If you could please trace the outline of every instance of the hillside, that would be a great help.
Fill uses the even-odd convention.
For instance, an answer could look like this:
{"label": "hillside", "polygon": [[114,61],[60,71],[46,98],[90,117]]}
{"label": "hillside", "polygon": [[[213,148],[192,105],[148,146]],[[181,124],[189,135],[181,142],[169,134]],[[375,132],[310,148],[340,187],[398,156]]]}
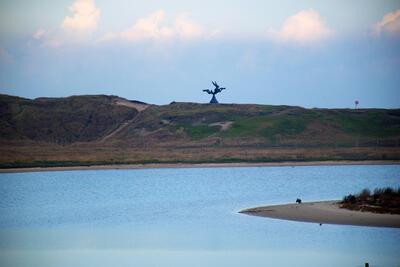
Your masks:
{"label": "hillside", "polygon": [[262,105],[174,103],[162,106],[150,105],[137,101],[131,101],[115,96],[75,96],[64,98],[40,98],[32,100],[4,95],[0,95],[0,136],[1,150],[0,163],[2,167],[13,166],[68,165],[151,162],[200,162],[309,160],[374,159],[400,159],[400,110],[376,109],[307,109],[299,107]]}
{"label": "hillside", "polygon": [[114,130],[122,123],[136,116],[138,111],[125,105],[118,105],[123,99],[111,96],[75,96],[64,98],[39,98],[32,100],[4,95],[0,95],[0,127],[1,125],[0,138],[3,140],[29,140],[51,142],[61,144],[66,144],[79,141],[93,141],[98,139]]}
{"label": "hillside", "polygon": [[298,107],[282,106],[254,105],[222,104],[217,105],[186,103],[175,103],[165,106],[151,106],[144,112],[140,113],[124,132],[114,138],[122,140],[128,140],[140,138],[149,138],[154,142],[167,140],[172,141],[177,140],[181,144],[183,139],[190,144],[215,142],[225,144],[237,145],[242,144],[254,144],[274,146],[296,145],[303,146],[336,145],[352,145],[355,141],[359,145],[366,145],[378,142],[393,142],[400,137],[400,110],[372,109],[368,110],[330,109],[306,109]]}

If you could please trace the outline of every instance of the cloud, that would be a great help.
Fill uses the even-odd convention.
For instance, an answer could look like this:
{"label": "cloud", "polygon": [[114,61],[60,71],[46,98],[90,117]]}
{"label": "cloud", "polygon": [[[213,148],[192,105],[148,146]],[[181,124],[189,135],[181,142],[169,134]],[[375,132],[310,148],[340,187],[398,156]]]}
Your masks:
{"label": "cloud", "polygon": [[[164,10],[158,10],[145,17],[139,19],[131,26],[119,32],[109,32],[96,40],[102,42],[116,40],[130,42],[152,41],[189,40],[213,38],[218,37],[220,32],[216,30],[208,32],[199,24],[193,21],[188,13],[183,13],[174,17],[170,22],[166,20]],[[65,17],[59,27],[52,29],[39,29],[32,34],[32,38],[44,45],[55,47],[68,43],[80,43],[84,41],[94,41],[92,34],[97,28],[100,15],[100,10],[95,5],[94,0],[77,0],[68,8],[73,14]]]}
{"label": "cloud", "polygon": [[94,0],[76,0],[69,8],[73,15],[65,17],[59,27],[51,29],[45,29],[41,28],[32,34],[32,38],[44,46],[57,47],[67,43],[78,43],[83,41],[90,40],[90,34],[97,29],[98,22],[100,17],[100,10],[95,5]]}
{"label": "cloud", "polygon": [[203,38],[210,38],[214,36],[216,32],[207,33],[202,26],[196,23],[190,18],[189,14],[181,14],[175,17],[172,23],[169,24],[165,22],[165,13],[163,10],[159,10],[146,17],[140,19],[129,28],[118,33],[107,33],[102,39],[102,41],[115,40],[117,39],[131,42],[150,41],[163,41],[180,39],[181,40],[191,40]]}
{"label": "cloud", "polygon": [[180,14],[175,20],[175,25],[174,23],[175,30],[178,36],[183,39],[194,39],[199,38],[204,36],[205,34],[203,27],[197,24],[191,20],[188,14]]}
{"label": "cloud", "polygon": [[269,30],[267,34],[270,38],[280,42],[287,42],[303,44],[309,44],[322,41],[332,37],[334,31],[326,26],[319,13],[312,9],[301,11],[287,19],[286,20],[279,31]]}
{"label": "cloud", "polygon": [[67,42],[72,42],[72,38],[68,39],[66,35],[62,32],[56,29],[48,30],[42,29],[38,29],[37,31],[32,34],[32,37],[34,42],[29,42],[30,45],[34,44],[38,44],[41,46],[54,47],[58,47]]}
{"label": "cloud", "polygon": [[94,0],[77,0],[68,8],[72,12],[72,16],[66,16],[61,25],[61,28],[67,31],[87,32],[91,32],[97,29],[98,21],[100,17],[100,11],[95,5]]}
{"label": "cloud", "polygon": [[382,19],[373,26],[373,33],[377,36],[381,35],[382,34],[386,34],[394,36],[395,35],[400,35],[400,9],[396,10],[396,11],[385,14]]}
{"label": "cloud", "polygon": [[136,23],[126,30],[123,31],[119,34],[122,39],[133,42],[142,40],[151,39],[163,39],[171,37],[173,34],[173,29],[169,28],[170,27],[161,26],[162,21],[164,20],[165,14],[162,10],[160,10],[153,13],[147,17],[139,19]]}

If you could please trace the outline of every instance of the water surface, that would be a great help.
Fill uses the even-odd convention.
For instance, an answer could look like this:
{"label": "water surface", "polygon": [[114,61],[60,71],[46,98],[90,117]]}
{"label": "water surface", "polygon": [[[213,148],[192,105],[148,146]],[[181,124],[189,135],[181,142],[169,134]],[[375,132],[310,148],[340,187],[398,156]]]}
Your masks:
{"label": "water surface", "polygon": [[65,171],[0,174],[0,266],[40,266],[44,267],[83,266],[341,266],[363,266],[364,262],[369,262],[371,266],[400,266],[400,229],[347,226],[325,225],[262,218],[237,214],[240,209],[262,205],[294,202],[298,197],[305,201],[340,199],[345,194],[356,192],[366,187],[371,188],[386,186],[400,187],[400,165],[384,165],[380,166],[316,166],[280,167],[201,168],[125,170]]}

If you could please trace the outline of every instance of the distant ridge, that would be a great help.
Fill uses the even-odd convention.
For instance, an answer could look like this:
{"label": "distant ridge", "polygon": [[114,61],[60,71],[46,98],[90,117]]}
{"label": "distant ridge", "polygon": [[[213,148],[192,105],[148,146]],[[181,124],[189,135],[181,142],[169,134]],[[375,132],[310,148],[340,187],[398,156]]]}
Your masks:
{"label": "distant ridge", "polygon": [[24,165],[50,165],[57,161],[72,164],[119,163],[152,162],[232,162],[249,161],[253,162],[323,160],[343,160],[400,159],[400,109],[308,109],[299,107],[244,104],[206,104],[173,102],[168,105],[152,105],[136,100],[128,100],[117,96],[99,95],[86,95],[61,98],[37,98],[32,100],[8,95],[0,95],[0,166]]}

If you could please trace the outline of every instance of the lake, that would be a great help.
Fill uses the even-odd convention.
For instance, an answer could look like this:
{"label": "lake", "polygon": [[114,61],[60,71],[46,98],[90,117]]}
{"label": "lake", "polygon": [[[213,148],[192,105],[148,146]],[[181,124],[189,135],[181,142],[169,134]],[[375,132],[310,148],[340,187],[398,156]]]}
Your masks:
{"label": "lake", "polygon": [[237,213],[241,209],[269,204],[292,203],[298,198],[306,201],[340,199],[346,194],[355,193],[366,187],[370,188],[391,186],[396,188],[400,187],[400,165],[352,166],[245,167],[229,168],[191,168],[124,170],[61,171],[0,174],[0,266],[70,267],[83,266],[238,266],[363,266],[366,261],[372,266],[400,266],[400,229],[315,224],[280,220],[249,216]]}

